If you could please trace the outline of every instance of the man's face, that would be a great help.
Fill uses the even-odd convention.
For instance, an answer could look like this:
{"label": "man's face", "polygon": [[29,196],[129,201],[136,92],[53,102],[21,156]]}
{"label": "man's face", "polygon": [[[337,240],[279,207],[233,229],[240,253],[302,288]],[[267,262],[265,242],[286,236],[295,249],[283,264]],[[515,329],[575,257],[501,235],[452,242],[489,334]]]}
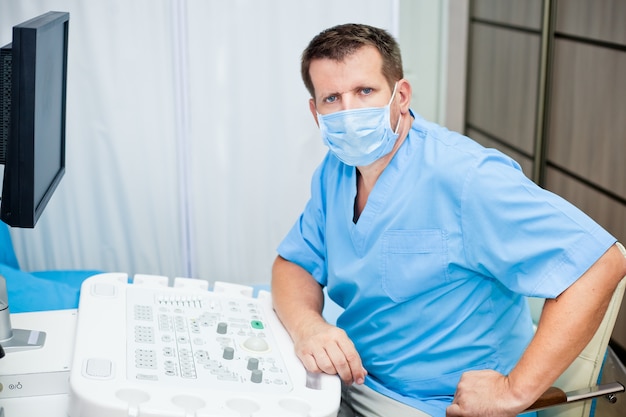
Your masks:
{"label": "man's face", "polygon": [[383,107],[389,102],[392,93],[386,80],[382,73],[382,57],[376,48],[372,46],[364,46],[340,62],[329,59],[316,59],[311,62],[309,71],[315,90],[315,97],[310,100],[310,105],[313,116],[317,117],[316,111],[323,115],[344,110],[368,107]]}

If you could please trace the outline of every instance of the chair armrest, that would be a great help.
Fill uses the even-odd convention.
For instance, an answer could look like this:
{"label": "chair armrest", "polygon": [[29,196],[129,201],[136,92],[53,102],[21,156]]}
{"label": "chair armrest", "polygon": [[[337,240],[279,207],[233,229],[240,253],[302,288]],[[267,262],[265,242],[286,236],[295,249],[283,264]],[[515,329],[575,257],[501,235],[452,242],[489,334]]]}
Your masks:
{"label": "chair armrest", "polygon": [[568,392],[567,393],[556,387],[550,387],[545,393],[540,396],[538,400],[529,407],[526,411],[534,411],[550,407],[594,398],[602,396],[610,396],[616,393],[625,391],[625,386],[618,382],[614,382],[612,383],[604,384]]}

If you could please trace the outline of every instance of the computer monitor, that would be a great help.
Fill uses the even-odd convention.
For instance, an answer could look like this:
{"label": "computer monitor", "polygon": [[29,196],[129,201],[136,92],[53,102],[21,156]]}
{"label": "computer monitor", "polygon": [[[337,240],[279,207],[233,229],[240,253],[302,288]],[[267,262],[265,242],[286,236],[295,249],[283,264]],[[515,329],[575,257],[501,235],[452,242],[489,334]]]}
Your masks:
{"label": "computer monitor", "polygon": [[66,90],[68,46],[69,12],[48,12],[13,27],[13,42],[1,49],[0,64],[0,163],[4,163],[4,174],[0,207],[0,219],[10,226],[25,228],[34,227],[65,172]]}

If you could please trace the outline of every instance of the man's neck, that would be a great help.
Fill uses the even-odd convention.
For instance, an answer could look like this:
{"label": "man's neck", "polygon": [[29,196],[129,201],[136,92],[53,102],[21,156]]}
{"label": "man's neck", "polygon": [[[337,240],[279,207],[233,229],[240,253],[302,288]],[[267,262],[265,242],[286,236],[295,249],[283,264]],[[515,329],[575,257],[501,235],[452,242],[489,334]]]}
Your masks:
{"label": "man's neck", "polygon": [[400,139],[399,139],[391,152],[368,166],[361,167],[357,167],[356,170],[357,175],[356,184],[357,191],[355,200],[353,221],[356,223],[361,214],[364,209],[370,194],[383,171],[387,167],[397,151],[407,136],[405,135]]}
{"label": "man's neck", "polygon": [[356,168],[357,176],[357,194],[355,199],[354,212],[354,222],[356,223],[366,204],[370,194],[374,187],[378,179],[384,170],[389,164],[407,137],[412,124],[413,117],[409,117],[402,121],[399,130],[400,134],[391,152],[369,165]]}

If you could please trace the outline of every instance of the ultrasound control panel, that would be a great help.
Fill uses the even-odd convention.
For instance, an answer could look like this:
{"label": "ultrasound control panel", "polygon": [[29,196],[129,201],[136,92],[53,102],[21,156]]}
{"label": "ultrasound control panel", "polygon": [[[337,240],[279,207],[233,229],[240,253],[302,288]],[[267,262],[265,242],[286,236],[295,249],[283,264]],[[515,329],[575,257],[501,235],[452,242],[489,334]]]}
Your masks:
{"label": "ultrasound control panel", "polygon": [[339,380],[333,376],[307,373],[294,353],[291,340],[273,311],[270,293],[262,291],[257,297],[252,297],[252,288],[233,284],[216,282],[210,292],[206,281],[178,277],[170,287],[168,277],[136,275],[131,282],[126,274],[101,274],[90,278],[83,284],[79,306],[74,358],[70,379],[69,417],[164,416],[336,416],[339,404],[340,390]]}

